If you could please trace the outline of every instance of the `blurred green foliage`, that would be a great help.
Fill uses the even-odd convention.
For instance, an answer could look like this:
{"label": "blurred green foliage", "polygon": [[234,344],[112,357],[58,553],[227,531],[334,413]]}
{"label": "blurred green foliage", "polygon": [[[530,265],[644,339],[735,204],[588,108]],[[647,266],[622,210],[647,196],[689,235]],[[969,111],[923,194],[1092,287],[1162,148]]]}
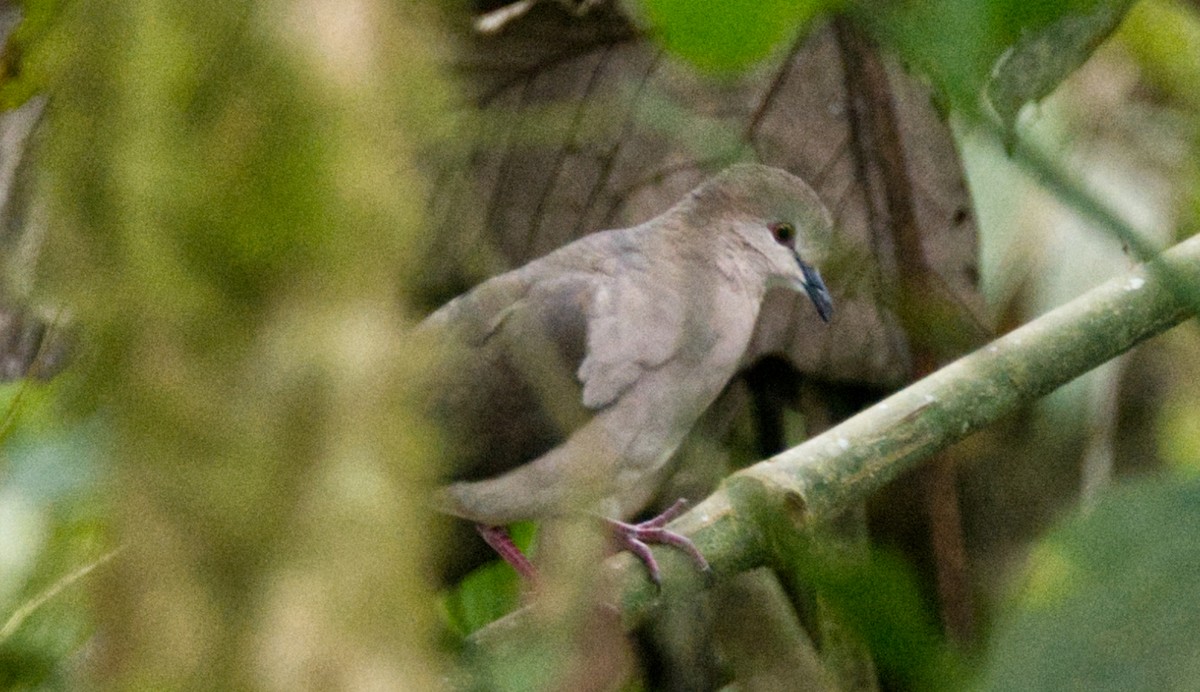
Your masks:
{"label": "blurred green foliage", "polygon": [[12,109],[21,105],[47,86],[47,61],[43,59],[41,41],[49,31],[60,10],[60,0],[25,0],[14,3],[20,10],[20,22],[13,30],[0,53],[0,110]]}
{"label": "blurred green foliage", "polygon": [[1177,101],[1194,109],[1200,109],[1200,92],[1195,87],[1200,84],[1200,24],[1196,18],[1194,9],[1174,0],[1149,0],[1135,4],[1125,19],[1120,36],[1125,47],[1132,52],[1145,68],[1145,77]]}
{"label": "blurred green foliage", "polygon": [[985,88],[986,101],[1007,129],[1012,129],[1022,106],[1039,100],[1057,88],[1064,78],[1087,60],[1101,43],[1111,34],[1132,4],[1132,0],[1106,0],[1091,7],[1080,7],[1039,28],[1023,30],[1016,40],[995,62]]}
{"label": "blurred green foliage", "polygon": [[[1200,106],[1200,20],[1194,6],[1189,6],[1175,0],[1146,0],[1135,5],[1128,15],[1119,32],[1120,43],[1138,61],[1146,80],[1163,94],[1171,108],[1195,131],[1200,130],[1196,120]],[[1182,176],[1186,187],[1190,191],[1175,238],[1182,239],[1200,227],[1200,133],[1193,137],[1190,155],[1184,158]]]}
{"label": "blurred green foliage", "polygon": [[[39,193],[51,231],[43,251],[40,297],[70,306],[87,348],[77,354],[77,374],[54,392],[59,415],[98,422],[82,459],[73,448],[61,452],[103,477],[91,500],[111,509],[102,524],[122,536],[120,555],[90,578],[91,614],[106,634],[84,662],[39,660],[78,649],[87,630],[77,618],[61,618],[54,643],[32,646],[46,618],[29,618],[11,639],[11,670],[59,669],[63,679],[99,675],[106,685],[141,688],[291,686],[301,681],[353,687],[367,679],[423,688],[437,675],[430,634],[437,615],[424,584],[425,515],[420,487],[432,438],[413,414],[405,384],[421,360],[421,350],[401,340],[407,315],[402,278],[413,275],[425,194],[413,158],[436,140],[445,92],[426,49],[428,16],[386,3],[205,2],[182,5],[145,0],[115,5],[76,3],[53,6],[53,21],[37,21],[37,41],[21,44],[21,67],[49,97]],[[55,562],[97,552],[48,548]],[[72,602],[56,597],[46,611]]]}
{"label": "blurred green foliage", "polygon": [[25,381],[0,387],[0,410],[5,411],[2,433],[4,454],[0,463],[0,526],[0,614],[0,687],[7,689],[60,688],[69,687],[68,663],[78,659],[91,632],[87,593],[80,582],[94,567],[107,562],[113,542],[106,519],[111,510],[96,493],[103,462],[91,449],[101,432],[95,421],[65,421],[55,403],[56,391],[64,385],[61,379],[47,386]]}
{"label": "blurred green foliage", "polygon": [[1200,482],[1165,479],[1135,484],[1113,491],[1085,515],[1072,518],[1050,533],[1033,552],[1025,581],[1009,610],[1001,615],[980,689],[992,690],[1188,690],[1200,688],[1200,644],[1194,635],[1200,625],[1200,602],[1196,598],[1200,580]]}
{"label": "blurred green foliage", "polygon": [[[855,6],[859,17],[879,40],[899,53],[908,64],[931,79],[943,100],[957,109],[971,114],[979,107],[979,94],[990,79],[1000,57],[1022,38],[1074,17],[1096,12],[1104,4],[1120,4],[1107,0],[1061,0],[1054,2],[1024,2],[1020,0],[936,0],[932,2],[861,3]],[[1049,60],[1061,59],[1052,48],[1045,57]],[[1077,62],[1058,74],[1059,82]]]}
{"label": "blurred green foliage", "polygon": [[652,26],[654,36],[667,48],[702,68],[716,73],[743,70],[765,57],[783,40],[805,30],[814,18],[842,4],[840,0],[735,0],[719,3],[698,3],[687,0],[644,0],[639,4],[646,20]]}
{"label": "blurred green foliage", "polygon": [[926,599],[910,564],[898,554],[876,550],[857,557],[824,551],[818,547],[816,551],[803,550],[783,562],[800,566],[794,576],[809,587],[828,617],[833,617],[855,638],[866,646],[876,666],[886,678],[904,689],[923,690],[951,690],[960,688],[966,679],[966,662],[948,643],[933,620],[933,609]]}
{"label": "blurred green foliage", "polygon": [[[836,0],[775,0],[771,2],[729,2],[714,6],[677,0],[642,0],[639,4],[653,35],[663,46],[701,68],[715,72],[743,70],[762,58],[787,38],[806,31],[813,19],[837,11],[844,11],[936,84],[941,97],[958,109],[973,112],[980,106],[980,94],[989,82],[1000,80],[1006,89],[998,107],[1007,122],[1023,103],[1043,97],[1075,69],[1113,28],[1133,0],[1064,0],[1032,3],[1019,0],[937,0],[933,2],[855,2]],[[1035,54],[1028,60],[1014,61],[1009,69],[999,60],[1013,50]]]}

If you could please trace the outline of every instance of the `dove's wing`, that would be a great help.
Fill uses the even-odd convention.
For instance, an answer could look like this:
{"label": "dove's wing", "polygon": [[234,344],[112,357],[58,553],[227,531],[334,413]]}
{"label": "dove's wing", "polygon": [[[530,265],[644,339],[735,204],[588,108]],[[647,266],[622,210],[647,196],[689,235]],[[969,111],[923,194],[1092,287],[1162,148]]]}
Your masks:
{"label": "dove's wing", "polygon": [[582,403],[593,410],[615,404],[647,371],[660,367],[677,353],[681,341],[683,312],[678,304],[678,294],[666,285],[654,285],[648,274],[630,271],[595,286],[589,306],[587,325],[587,351],[577,374],[583,385]]}
{"label": "dove's wing", "polygon": [[542,284],[515,272],[492,279],[441,308],[422,327],[436,330],[441,352],[429,384],[431,410],[447,438],[451,460],[445,478],[456,480],[476,480],[496,476],[552,449],[591,416],[581,403],[581,388],[574,375],[586,348],[586,308],[590,293],[587,281],[562,279]]}
{"label": "dove's wing", "polygon": [[612,245],[628,241],[619,232],[597,234],[524,267],[489,280],[443,307],[428,319],[423,328],[437,330],[446,349],[433,382],[432,402],[454,449],[452,480],[478,480],[493,477],[533,460],[559,445],[601,410],[618,404],[648,369],[656,368],[671,358],[679,340],[677,294],[658,290],[649,280],[646,263],[636,252],[614,252]]}

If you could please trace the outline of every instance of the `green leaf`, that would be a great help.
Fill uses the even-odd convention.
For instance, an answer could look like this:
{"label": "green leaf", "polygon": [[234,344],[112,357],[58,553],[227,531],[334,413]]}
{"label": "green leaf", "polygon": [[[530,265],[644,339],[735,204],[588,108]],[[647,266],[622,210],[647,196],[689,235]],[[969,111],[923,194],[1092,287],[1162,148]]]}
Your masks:
{"label": "green leaf", "polygon": [[1200,597],[1200,481],[1145,483],[1115,491],[1084,516],[1074,518],[1048,536],[1034,551],[1027,579],[1012,608],[998,624],[981,687],[986,690],[1200,690]]}
{"label": "green leaf", "polygon": [[645,20],[652,25],[654,35],[666,48],[703,69],[713,72],[729,72],[743,69],[767,56],[779,43],[806,27],[815,16],[831,8],[835,3],[828,0],[732,0],[708,3],[689,0],[643,0],[641,4]]}
{"label": "green leaf", "polygon": [[986,98],[1006,127],[1011,128],[1020,109],[1027,103],[1036,101],[1052,92],[1062,80],[1085,62],[1095,50],[1116,28],[1132,4],[1132,0],[1103,0],[1088,12],[1067,14],[1041,29],[1023,34],[1017,42],[997,60],[991,78],[986,87]]}
{"label": "green leaf", "polygon": [[1015,113],[1026,101],[1044,96],[1085,60],[1120,19],[1128,5],[1128,0],[1066,0],[1032,3],[1021,0],[937,0],[881,3],[859,0],[848,8],[857,21],[867,27],[877,40],[900,53],[905,63],[928,77],[944,99],[958,110],[973,113],[978,110],[985,87],[998,111]]}
{"label": "green leaf", "polygon": [[[0,111],[17,108],[46,87],[48,63],[52,61],[43,53],[45,41],[60,11],[59,0],[27,0],[19,3],[21,10],[21,20],[7,37],[0,53]],[[15,11],[6,9],[5,13]]]}
{"label": "green leaf", "polygon": [[1161,91],[1195,111],[1200,109],[1200,91],[1195,86],[1200,83],[1200,11],[1194,6],[1175,0],[1149,0],[1135,5],[1123,20],[1118,36],[1123,48],[1135,58],[1141,69],[1141,76]]}

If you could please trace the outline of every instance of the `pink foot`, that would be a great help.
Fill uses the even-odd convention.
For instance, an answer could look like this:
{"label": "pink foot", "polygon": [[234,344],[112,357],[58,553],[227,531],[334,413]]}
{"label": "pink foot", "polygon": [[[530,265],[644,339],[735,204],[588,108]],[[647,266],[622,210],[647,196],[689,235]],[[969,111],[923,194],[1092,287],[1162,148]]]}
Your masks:
{"label": "pink foot", "polygon": [[476,528],[481,537],[523,578],[531,582],[536,580],[537,574],[536,568],[514,543],[504,527],[477,524]]}
{"label": "pink foot", "polygon": [[644,562],[649,572],[651,580],[658,586],[661,582],[661,571],[649,547],[650,543],[671,545],[687,552],[700,569],[707,572],[709,568],[708,562],[689,538],[665,528],[666,524],[681,513],[687,504],[687,499],[680,499],[661,514],[641,523],[633,524],[615,520],[607,520],[614,529],[614,535],[623,548],[628,550]]}

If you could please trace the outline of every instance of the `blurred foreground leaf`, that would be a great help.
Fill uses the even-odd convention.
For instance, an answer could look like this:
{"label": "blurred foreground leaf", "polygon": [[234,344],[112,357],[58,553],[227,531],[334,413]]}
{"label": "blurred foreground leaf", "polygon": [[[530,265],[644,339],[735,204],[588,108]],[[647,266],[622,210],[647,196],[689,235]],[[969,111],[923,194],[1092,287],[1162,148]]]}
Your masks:
{"label": "blurred foreground leaf", "polygon": [[1089,514],[1071,519],[1046,538],[1032,555],[1029,575],[1012,609],[998,625],[982,690],[1200,690],[1200,598],[1200,482],[1154,481],[1120,489],[1103,499]]}
{"label": "blurred foreground leaf", "polygon": [[736,0],[718,3],[698,3],[691,0],[642,0],[641,5],[645,18],[653,27],[655,36],[668,49],[703,69],[714,72],[728,72],[743,69],[768,55],[785,38],[805,29],[814,17],[840,3],[836,0]]}
{"label": "blurred foreground leaf", "polygon": [[1176,0],[1145,0],[1131,9],[1119,32],[1123,45],[1140,63],[1145,78],[1173,99],[1185,105],[1193,114],[1200,109],[1200,37],[1200,9],[1193,3],[1189,4]]}
{"label": "blurred foreground leaf", "polygon": [[42,294],[69,307],[85,346],[63,404],[83,415],[98,411],[110,429],[94,452],[104,461],[102,484],[123,551],[91,581],[97,635],[75,673],[77,686],[146,689],[429,688],[439,673],[432,645],[437,613],[423,568],[432,523],[421,497],[433,436],[414,412],[408,388],[423,352],[405,338],[409,310],[403,300],[423,222],[425,182],[415,166],[418,150],[434,145],[445,92],[426,45],[433,28],[419,8],[369,0],[342,3],[133,1],[116,4],[66,3],[40,46],[53,60],[44,138],[38,153],[47,227]]}
{"label": "blurred foreground leaf", "polygon": [[[993,99],[1002,113],[1016,110],[1028,100],[1048,94],[1066,74],[1082,63],[1096,43],[1110,31],[1128,3],[1123,0],[1065,0],[1031,3],[1020,0],[933,0],[929,2],[854,3],[854,11],[880,41],[899,52],[908,64],[928,77],[950,104],[963,111],[976,112],[983,89],[996,73]],[[997,65],[1005,54],[1008,63]]]}
{"label": "blurred foreground leaf", "polygon": [[824,604],[868,646],[875,663],[887,679],[902,682],[902,688],[916,690],[957,689],[963,678],[962,664],[937,629],[931,609],[922,598],[916,578],[910,567],[898,557],[877,550],[867,561],[841,560],[824,560],[807,576]]}
{"label": "blurred foreground leaf", "polygon": [[1064,78],[1085,62],[1099,45],[1114,31],[1133,2],[1129,0],[1102,0],[1083,13],[1069,12],[1057,18],[1047,26],[1024,33],[997,61],[985,90],[987,99],[1007,129],[1012,127],[1020,110],[1025,104],[1036,101],[1052,92]]}
{"label": "blurred foreground leaf", "polygon": [[65,377],[46,384],[25,380],[0,387],[0,410],[4,411],[0,432],[0,604],[0,689],[70,689],[70,664],[80,658],[93,629],[88,607],[88,588],[97,585],[100,569],[112,555],[105,505],[99,500],[96,484],[100,469],[94,449],[103,438],[103,427],[95,420],[65,421],[55,403],[56,390],[62,388]]}
{"label": "blurred foreground leaf", "polygon": [[26,0],[12,4],[0,4],[0,37],[8,33],[5,24],[19,20],[0,50],[0,111],[19,107],[34,95],[46,87],[47,80],[45,55],[29,58],[43,48],[43,40],[47,35],[59,11],[60,0]]}

